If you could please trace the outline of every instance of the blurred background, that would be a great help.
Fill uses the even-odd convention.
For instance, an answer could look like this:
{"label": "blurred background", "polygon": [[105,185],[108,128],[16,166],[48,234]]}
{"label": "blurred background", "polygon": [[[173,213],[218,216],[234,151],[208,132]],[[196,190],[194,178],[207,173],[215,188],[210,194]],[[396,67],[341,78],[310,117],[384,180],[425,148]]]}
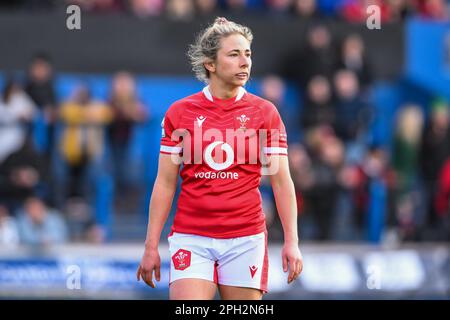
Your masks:
{"label": "blurred background", "polygon": [[[0,2],[0,298],[168,299],[168,259],[167,239],[176,206],[176,198],[161,239],[162,279],[156,290],[136,281],[135,273],[143,251],[148,217],[148,203],[157,170],[161,120],[171,103],[204,87],[192,75],[185,52],[197,33],[221,15],[250,27],[254,33],[252,77],[246,89],[275,103],[287,127],[290,166],[297,193],[299,234],[305,262],[303,275],[289,287],[282,271],[280,255],[283,235],[269,182],[264,177],[260,185],[269,234],[270,271],[268,299],[450,299],[450,3],[445,0],[45,0],[14,0]],[[374,4],[380,7],[381,29],[367,28],[367,7]],[[66,24],[73,12],[65,12],[72,3],[81,9],[80,29],[70,30]]]}

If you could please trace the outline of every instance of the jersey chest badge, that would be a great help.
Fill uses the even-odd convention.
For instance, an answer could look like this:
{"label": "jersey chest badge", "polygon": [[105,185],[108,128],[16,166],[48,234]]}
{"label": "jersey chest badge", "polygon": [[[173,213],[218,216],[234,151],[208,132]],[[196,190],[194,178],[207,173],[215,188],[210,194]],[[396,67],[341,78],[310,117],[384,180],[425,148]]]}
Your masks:
{"label": "jersey chest badge", "polygon": [[239,114],[241,115],[235,116],[235,128],[236,128],[245,132],[249,127],[250,121],[252,119],[245,114]]}

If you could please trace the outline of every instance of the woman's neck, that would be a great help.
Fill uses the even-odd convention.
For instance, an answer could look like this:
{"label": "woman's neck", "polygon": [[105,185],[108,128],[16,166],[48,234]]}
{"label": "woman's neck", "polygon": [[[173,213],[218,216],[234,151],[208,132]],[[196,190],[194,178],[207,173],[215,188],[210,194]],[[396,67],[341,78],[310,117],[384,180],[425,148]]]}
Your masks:
{"label": "woman's neck", "polygon": [[220,99],[229,99],[234,97],[238,95],[239,89],[239,87],[231,87],[215,82],[210,82],[209,87],[209,89],[213,97]]}

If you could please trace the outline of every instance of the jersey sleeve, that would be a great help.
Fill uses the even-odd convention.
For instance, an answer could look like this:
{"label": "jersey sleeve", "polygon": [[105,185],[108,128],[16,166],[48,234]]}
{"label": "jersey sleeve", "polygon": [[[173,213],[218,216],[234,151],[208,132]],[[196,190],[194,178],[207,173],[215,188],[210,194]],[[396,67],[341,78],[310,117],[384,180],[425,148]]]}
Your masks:
{"label": "jersey sleeve", "polygon": [[171,106],[166,113],[161,123],[161,140],[160,153],[169,154],[179,154],[183,152],[182,144],[182,140],[181,135],[177,134],[178,124],[178,118],[177,109],[173,106]]}
{"label": "jersey sleeve", "polygon": [[287,135],[286,131],[285,126],[277,109],[272,103],[268,103],[264,111],[264,122],[265,120],[264,128],[266,131],[266,137],[263,141],[263,150],[264,154],[269,155],[287,155],[287,147],[288,149],[287,140]]}

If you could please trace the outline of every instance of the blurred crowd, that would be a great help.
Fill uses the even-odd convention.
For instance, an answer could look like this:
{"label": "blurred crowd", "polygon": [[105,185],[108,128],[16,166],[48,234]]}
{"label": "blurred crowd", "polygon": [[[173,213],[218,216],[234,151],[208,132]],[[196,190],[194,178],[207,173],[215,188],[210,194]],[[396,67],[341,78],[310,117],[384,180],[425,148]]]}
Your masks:
{"label": "blurred crowd", "polygon": [[[140,101],[136,91],[135,79],[130,73],[123,71],[114,75],[111,84],[109,98],[105,101],[94,99],[87,84],[82,82],[75,86],[69,98],[64,101],[58,101],[56,97],[53,69],[50,58],[44,54],[37,54],[31,62],[25,77],[10,77],[6,79],[0,97],[0,243],[15,245],[22,243],[33,245],[41,245],[70,241],[105,242],[105,230],[99,225],[92,207],[93,181],[89,179],[96,175],[88,172],[94,170],[97,175],[101,172],[108,172],[113,176],[117,192],[123,192],[129,189],[129,180],[126,171],[128,150],[134,124],[146,122],[149,116],[148,110]],[[100,159],[105,156],[105,148],[109,150],[106,168],[100,168],[106,164]],[[41,132],[41,143],[35,138],[39,136],[37,130],[43,126],[47,129]],[[57,174],[58,161],[62,164],[63,174]]]}
{"label": "blurred crowd", "polygon": [[[426,106],[409,103],[398,106],[390,127],[394,128],[390,145],[382,145],[373,138],[371,128],[376,117],[380,117],[373,105],[371,95],[375,80],[372,75],[372,66],[366,55],[364,40],[357,34],[348,34],[338,45],[325,25],[315,24],[310,27],[304,47],[286,59],[285,64],[276,76],[269,76],[263,80],[262,95],[278,106],[290,137],[289,155],[290,165],[298,199],[300,235],[302,239],[317,240],[360,241],[368,240],[373,219],[381,219],[381,241],[397,243],[405,241],[450,241],[450,116],[449,101],[440,97],[432,98]],[[275,204],[266,179],[263,195],[265,208],[273,237],[282,240],[282,229],[276,214]],[[285,80],[291,80],[301,94],[299,112],[293,112],[284,99],[286,89]]]}
{"label": "blurred crowd", "polygon": [[378,5],[381,10],[381,18],[383,22],[398,22],[411,15],[415,15],[425,18],[439,20],[449,20],[449,2],[445,0],[67,0],[63,1],[55,0],[7,0],[1,2],[1,6],[14,9],[33,10],[50,10],[73,4],[79,5],[83,12],[87,12],[95,14],[129,14],[143,18],[148,17],[165,16],[173,20],[188,21],[200,16],[211,16],[219,14],[244,14],[261,13],[270,15],[276,18],[284,18],[288,17],[306,19],[329,17],[350,22],[364,22],[367,18],[367,7],[371,5]]}

